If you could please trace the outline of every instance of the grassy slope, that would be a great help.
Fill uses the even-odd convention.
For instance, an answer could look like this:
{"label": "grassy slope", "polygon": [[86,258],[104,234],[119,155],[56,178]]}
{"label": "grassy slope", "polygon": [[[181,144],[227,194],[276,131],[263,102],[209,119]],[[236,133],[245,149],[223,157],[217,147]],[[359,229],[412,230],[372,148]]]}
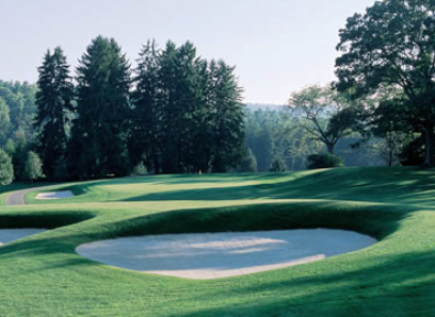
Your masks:
{"label": "grassy slope", "polygon": [[[434,171],[402,168],[354,168],[287,174],[243,175],[164,176],[122,179],[56,186],[52,188],[70,188],[80,196],[62,201],[35,201],[35,193],[27,195],[26,201],[36,205],[17,207],[1,207],[0,227],[22,226],[51,227],[72,224],[0,247],[0,316],[431,316],[435,315],[433,300],[435,293],[435,176]],[[350,229],[375,236],[382,241],[368,249],[305,265],[239,277],[205,281],[197,281],[149,275],[110,267],[83,259],[73,252],[76,246],[89,241],[120,236],[182,232],[231,231],[324,227]]]}

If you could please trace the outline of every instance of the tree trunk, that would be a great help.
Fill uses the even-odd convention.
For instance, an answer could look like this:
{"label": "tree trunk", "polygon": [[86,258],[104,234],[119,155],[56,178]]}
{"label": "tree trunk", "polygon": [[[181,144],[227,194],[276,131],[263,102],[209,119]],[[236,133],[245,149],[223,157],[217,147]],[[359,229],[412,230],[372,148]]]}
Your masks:
{"label": "tree trunk", "polygon": [[424,166],[429,167],[433,167],[434,165],[434,123],[428,120],[426,124],[425,139],[425,157]]}
{"label": "tree trunk", "polygon": [[391,167],[393,166],[393,151],[390,150],[389,153],[389,159],[388,166]]}
{"label": "tree trunk", "polygon": [[335,144],[331,143],[326,143],[327,149],[329,154],[334,155]]}

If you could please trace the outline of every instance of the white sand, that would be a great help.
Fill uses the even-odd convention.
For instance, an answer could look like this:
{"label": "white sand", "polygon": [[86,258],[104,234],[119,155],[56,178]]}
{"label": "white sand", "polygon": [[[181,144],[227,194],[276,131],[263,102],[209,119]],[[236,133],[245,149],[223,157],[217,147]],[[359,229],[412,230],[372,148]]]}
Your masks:
{"label": "white sand", "polygon": [[63,199],[66,198],[74,197],[73,193],[69,190],[67,191],[48,192],[46,192],[37,194],[36,199],[41,200]]}
{"label": "white sand", "polygon": [[123,238],[111,240],[99,241],[79,246],[76,250],[79,254],[93,260],[114,266],[149,273],[195,279],[211,279],[241,275],[270,270],[316,261],[332,256],[362,249],[377,242],[374,238],[351,231],[320,229],[313,230],[298,230],[234,233],[198,234],[176,234]]}
{"label": "white sand", "polygon": [[46,231],[45,229],[40,229],[29,228],[25,229],[0,229],[0,246],[7,243],[32,235]]}

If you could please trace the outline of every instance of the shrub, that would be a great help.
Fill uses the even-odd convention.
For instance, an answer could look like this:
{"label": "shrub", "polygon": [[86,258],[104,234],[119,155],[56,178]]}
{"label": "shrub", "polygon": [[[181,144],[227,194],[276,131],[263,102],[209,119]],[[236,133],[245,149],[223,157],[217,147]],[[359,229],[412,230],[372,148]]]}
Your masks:
{"label": "shrub", "polygon": [[330,168],[340,167],[344,166],[343,160],[339,157],[328,153],[324,154],[318,154],[310,155],[308,158],[308,169]]}
{"label": "shrub", "polygon": [[140,162],[137,166],[135,166],[132,172],[132,175],[135,176],[144,176],[148,174],[146,166],[142,163],[144,162]]}
{"label": "shrub", "polygon": [[33,181],[37,180],[37,179],[45,177],[43,173],[43,169],[42,162],[39,156],[35,152],[31,151],[28,152],[26,163],[25,166],[25,172],[28,179],[33,183]]}
{"label": "shrub", "polygon": [[281,157],[276,157],[272,162],[270,169],[270,172],[285,172],[287,169],[287,167],[284,161]]}
{"label": "shrub", "polygon": [[250,149],[246,149],[244,153],[243,157],[240,163],[239,172],[243,172],[250,173],[257,172],[257,161],[255,157]]}

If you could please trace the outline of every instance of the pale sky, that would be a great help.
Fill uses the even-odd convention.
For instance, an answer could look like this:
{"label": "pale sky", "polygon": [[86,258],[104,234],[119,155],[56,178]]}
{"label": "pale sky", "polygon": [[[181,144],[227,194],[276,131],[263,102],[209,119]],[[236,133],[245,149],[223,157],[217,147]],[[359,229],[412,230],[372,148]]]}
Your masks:
{"label": "pale sky", "polygon": [[324,84],[334,79],[335,47],[338,42],[338,30],[346,25],[346,18],[357,12],[364,12],[365,8],[374,4],[375,0],[0,0],[0,79],[35,82],[37,78],[36,68],[41,64],[43,55],[47,49],[60,45],[64,50],[71,65],[76,66],[78,60],[92,39],[99,34],[116,38],[133,65],[142,44],[153,37],[162,48],[168,39],[180,45],[188,40],[194,43],[199,54],[205,58],[224,59],[229,65],[235,65],[240,84],[244,89],[244,102],[284,104],[291,92],[300,89],[309,84]]}

